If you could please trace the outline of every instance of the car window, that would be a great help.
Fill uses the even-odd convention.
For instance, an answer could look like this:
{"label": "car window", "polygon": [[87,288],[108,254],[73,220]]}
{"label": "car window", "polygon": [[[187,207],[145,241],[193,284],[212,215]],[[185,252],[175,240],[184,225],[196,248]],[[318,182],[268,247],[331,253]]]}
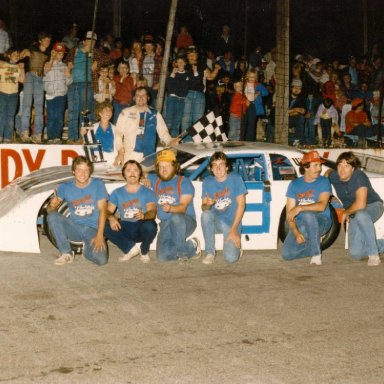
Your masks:
{"label": "car window", "polygon": [[273,180],[281,181],[282,180],[291,180],[297,178],[296,170],[292,163],[285,155],[279,154],[270,154],[270,157],[272,169]]}

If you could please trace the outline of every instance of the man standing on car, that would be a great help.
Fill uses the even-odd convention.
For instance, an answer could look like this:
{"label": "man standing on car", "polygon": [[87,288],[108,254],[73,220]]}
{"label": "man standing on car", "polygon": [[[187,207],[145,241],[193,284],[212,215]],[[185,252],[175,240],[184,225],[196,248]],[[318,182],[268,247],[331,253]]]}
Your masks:
{"label": "man standing on car", "polygon": [[[48,213],[48,221],[49,227],[60,253],[60,257],[55,260],[55,264],[61,266],[74,261],[74,254],[71,248],[71,241],[84,243],[83,253],[85,258],[98,265],[105,265],[108,261],[108,254],[104,238],[104,232],[106,217],[106,211],[108,195],[103,181],[99,179],[90,178],[93,171],[93,165],[85,156],[78,156],[73,160],[72,167],[72,171],[74,175],[74,179],[65,183],[60,184],[55,195],[51,200],[47,209]],[[64,200],[67,202],[70,213],[70,217],[66,217],[57,211]]]}
{"label": "man standing on car", "polygon": [[304,154],[300,166],[300,172],[304,176],[291,181],[286,194],[287,198],[286,210],[287,220],[289,227],[289,231],[283,245],[282,254],[283,259],[288,260],[307,257],[311,257],[310,264],[321,265],[321,252],[320,239],[331,227],[332,221],[328,204],[331,193],[331,186],[329,180],[320,174],[323,161],[317,151],[311,151]]}
{"label": "man standing on car", "polygon": [[156,172],[157,176],[149,174],[150,179],[156,198],[158,207],[157,211],[160,222],[160,226],[156,248],[157,256],[160,261],[165,261],[191,259],[195,259],[199,258],[201,253],[199,240],[196,238],[187,239],[194,231],[196,227],[196,218],[193,203],[194,192],[194,187],[189,179],[180,175],[180,167],[175,154],[170,148],[157,153],[156,166]]}
{"label": "man standing on car", "polygon": [[226,155],[222,152],[215,152],[211,157],[209,165],[212,175],[204,179],[202,186],[202,212],[201,221],[205,244],[205,249],[206,257],[201,261],[205,264],[210,264],[214,263],[215,255],[215,233],[223,233],[224,238],[223,247],[223,255],[226,262],[233,263],[237,261],[241,255],[241,222],[245,209],[245,205],[247,189],[240,175],[231,172],[232,167]]}
{"label": "man standing on car", "polygon": [[333,186],[345,209],[342,216],[342,223],[348,222],[348,249],[352,258],[356,260],[360,260],[364,257],[368,256],[368,266],[378,266],[381,262],[379,254],[384,252],[384,239],[376,239],[376,234],[374,224],[383,214],[383,202],[377,192],[373,189],[369,179],[365,173],[357,168],[361,167],[359,159],[351,152],[342,152],[336,160],[337,171],[327,171],[330,181]]}

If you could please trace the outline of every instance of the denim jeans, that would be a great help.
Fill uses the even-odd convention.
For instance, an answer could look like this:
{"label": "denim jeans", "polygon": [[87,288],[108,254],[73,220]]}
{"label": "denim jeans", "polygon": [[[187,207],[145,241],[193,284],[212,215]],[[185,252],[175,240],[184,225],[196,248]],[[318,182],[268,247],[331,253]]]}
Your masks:
{"label": "denim jeans", "polygon": [[236,141],[240,140],[241,120],[241,118],[233,115],[230,115],[229,120],[229,132],[228,136],[229,140],[233,140]]}
{"label": "denim jeans", "polygon": [[94,249],[91,241],[96,235],[97,229],[83,225],[82,227],[72,222],[70,218],[68,218],[57,212],[50,212],[48,215],[48,222],[50,230],[56,242],[57,247],[59,250],[60,254],[69,253],[71,252],[71,248],[70,241],[82,242],[84,243],[83,254],[88,260],[98,265],[105,265],[108,261],[108,253],[107,249],[97,252]]}
{"label": "denim jeans", "polygon": [[310,145],[314,145],[316,142],[316,128],[314,123],[315,117],[305,118],[305,134],[304,132],[305,140],[304,138],[305,143],[304,144]]}
{"label": "denim jeans", "polygon": [[215,255],[215,233],[222,233],[224,237],[223,248],[223,252],[224,260],[229,263],[233,263],[239,260],[240,254],[240,248],[237,248],[233,241],[225,241],[230,231],[230,226],[227,224],[221,221],[219,216],[215,214],[212,210],[206,210],[202,212],[201,219],[201,223],[204,237],[205,245],[205,253]]}
{"label": "denim jeans", "polygon": [[186,257],[190,258],[196,254],[196,248],[191,240],[186,241],[186,238],[190,236],[194,231],[196,227],[196,219],[185,214],[175,213],[171,215],[170,219],[166,220],[160,222],[160,227],[158,236],[156,249],[157,257],[160,261],[167,261],[176,260],[179,258]]}
{"label": "denim jeans", "polygon": [[66,96],[58,96],[54,98],[47,100],[47,136],[49,140],[56,139],[61,139],[63,125],[65,106],[66,100]]}
{"label": "denim jeans", "polygon": [[247,109],[245,114],[244,121],[244,128],[242,136],[242,140],[247,141],[256,141],[256,136],[257,138],[256,132],[257,128],[258,116],[256,115],[256,111],[255,107],[252,103]]}
{"label": "denim jeans", "polygon": [[23,86],[23,90],[24,94],[23,98],[21,130],[22,132],[29,131],[30,126],[31,122],[31,109],[33,104],[35,113],[34,118],[34,128],[33,135],[41,135],[43,130],[44,123],[43,112],[44,100],[44,96],[43,77],[39,77],[28,71],[26,75],[26,80]]}
{"label": "denim jeans", "polygon": [[282,248],[282,257],[286,260],[291,260],[300,258],[316,256],[321,254],[320,240],[322,235],[323,235],[328,231],[331,226],[332,222],[331,218],[324,217],[321,213],[313,212],[301,212],[296,218],[296,224],[299,230],[303,235],[305,239],[305,242],[301,244],[297,243],[295,238],[291,231],[289,231]]}
{"label": "denim jeans", "polygon": [[168,95],[166,101],[165,120],[169,130],[172,137],[177,137],[180,133],[180,129],[181,123],[183,116],[185,102],[185,98],[178,97],[176,96],[172,96]]}
{"label": "denim jeans", "polygon": [[113,109],[113,117],[112,121],[114,125],[116,125],[118,118],[120,114],[123,109],[129,107],[129,104],[122,104],[114,100],[112,101]]}
{"label": "denim jeans", "polygon": [[142,221],[133,222],[125,221],[120,221],[121,229],[117,231],[112,230],[108,220],[106,223],[105,234],[106,238],[116,245],[124,254],[128,253],[136,243],[141,243],[141,254],[145,255],[148,254],[150,246],[156,235],[157,231],[157,223],[153,220],[146,220]]}
{"label": "denim jeans", "polygon": [[15,117],[17,108],[18,100],[18,93],[10,94],[0,92],[0,143],[4,139],[8,141],[12,141],[14,128],[15,124]]}
{"label": "denim jeans", "polygon": [[293,133],[289,135],[289,144],[292,145],[295,140],[298,140],[300,144],[304,144],[304,129],[305,119],[303,115],[298,115],[294,116],[290,116],[289,119],[289,129],[294,129]]}
{"label": "denim jeans", "polygon": [[354,260],[359,260],[367,256],[373,256],[378,254],[384,252],[384,239],[376,239],[376,233],[374,223],[383,215],[383,205],[379,200],[378,202],[367,204],[366,208],[358,211],[351,217],[348,226],[348,249],[351,256]]}
{"label": "denim jeans", "polygon": [[73,83],[69,86],[68,93],[68,140],[77,140],[79,137],[80,126],[83,120],[81,113],[86,107],[89,111],[88,117],[89,121],[93,121],[93,115],[94,103],[92,87],[89,82],[88,86],[87,105],[85,105],[85,82],[76,82],[78,83]]}
{"label": "denim jeans", "polygon": [[205,96],[203,92],[189,90],[187,96],[185,99],[184,111],[182,121],[182,129],[183,131],[191,127],[198,120],[204,115],[205,109]]}

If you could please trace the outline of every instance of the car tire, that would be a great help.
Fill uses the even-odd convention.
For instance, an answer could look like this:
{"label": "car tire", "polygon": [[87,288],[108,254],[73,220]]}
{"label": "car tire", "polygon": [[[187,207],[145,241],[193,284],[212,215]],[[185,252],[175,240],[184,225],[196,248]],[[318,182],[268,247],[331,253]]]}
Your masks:
{"label": "car tire", "polygon": [[[53,193],[45,202],[41,209],[41,214],[43,217],[43,229],[50,242],[57,248],[57,245],[54,237],[49,227],[48,222],[48,218],[47,207],[51,198],[53,197]],[[72,241],[70,242],[72,250],[75,254],[82,254],[83,250],[83,242],[76,242]],[[59,213],[66,217],[70,217],[70,212],[67,203],[64,201],[58,209],[58,213]]]}
{"label": "car tire", "polygon": [[[338,236],[340,231],[341,225],[339,222],[338,217],[336,211],[332,205],[329,205],[331,214],[332,224],[330,228],[326,234],[321,238],[321,250],[324,250],[330,247],[334,243]],[[286,219],[286,208],[284,208],[282,212],[280,217],[278,233],[279,238],[283,243],[288,233],[289,229]]]}

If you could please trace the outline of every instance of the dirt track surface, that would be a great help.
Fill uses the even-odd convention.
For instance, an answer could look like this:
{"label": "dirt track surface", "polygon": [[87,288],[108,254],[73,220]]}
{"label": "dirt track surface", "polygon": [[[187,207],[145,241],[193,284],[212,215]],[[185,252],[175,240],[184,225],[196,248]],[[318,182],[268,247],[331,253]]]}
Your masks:
{"label": "dirt track surface", "polygon": [[54,266],[55,248],[42,236],[42,255],[0,253],[0,340],[1,344],[0,383],[59,383],[202,384],[305,384],[309,383],[322,384],[382,384],[384,375],[384,289],[384,263],[378,267],[368,267],[365,262],[354,262],[345,254],[342,233],[335,245],[324,253],[322,267],[310,266],[308,259],[283,263],[277,251],[262,251],[246,252],[238,265],[226,265],[219,254],[214,265],[206,266],[200,260],[184,263],[161,263],[154,261],[144,266],[137,258],[125,263],[118,263],[119,251],[111,246],[109,265],[97,267],[79,257],[72,264],[61,267]]}

